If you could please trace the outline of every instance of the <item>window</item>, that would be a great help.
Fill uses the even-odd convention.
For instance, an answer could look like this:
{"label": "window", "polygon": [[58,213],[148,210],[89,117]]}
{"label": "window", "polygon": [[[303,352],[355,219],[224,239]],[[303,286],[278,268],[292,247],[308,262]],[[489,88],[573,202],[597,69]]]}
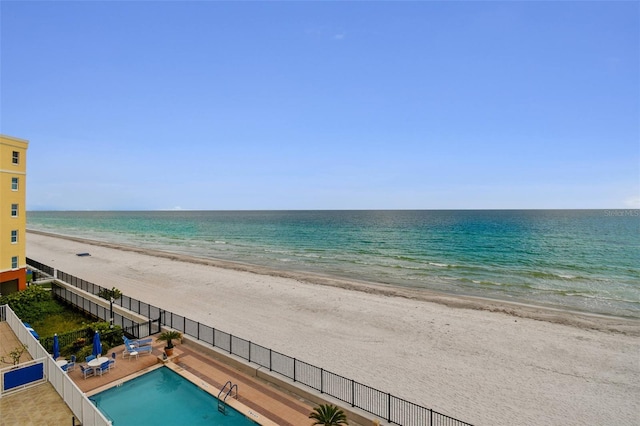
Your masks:
{"label": "window", "polygon": [[17,191],[19,188],[19,178],[17,177],[12,177],[11,180],[11,187],[12,191]]}
{"label": "window", "polygon": [[18,267],[18,256],[13,256],[11,259],[11,268],[13,269],[17,269]]}
{"label": "window", "polygon": [[13,151],[12,155],[12,163],[15,164],[19,164],[20,154],[18,151]]}
{"label": "window", "polygon": [[18,215],[18,204],[11,204],[11,216],[13,217],[17,217]]}
{"label": "window", "polygon": [[17,243],[18,241],[18,230],[12,230],[11,233],[11,243]]}

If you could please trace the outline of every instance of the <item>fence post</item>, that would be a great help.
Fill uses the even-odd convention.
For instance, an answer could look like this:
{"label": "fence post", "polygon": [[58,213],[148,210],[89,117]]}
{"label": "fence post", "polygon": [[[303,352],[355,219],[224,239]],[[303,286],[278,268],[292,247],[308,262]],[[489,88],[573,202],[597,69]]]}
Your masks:
{"label": "fence post", "polygon": [[251,341],[249,341],[249,357],[248,361],[251,362]]}
{"label": "fence post", "polygon": [[388,393],[388,418],[387,420],[390,424],[391,420],[391,395],[392,394]]}
{"label": "fence post", "polygon": [[229,333],[230,338],[229,336],[229,353],[231,354],[233,353],[232,348],[232,337],[234,337],[230,334]]}
{"label": "fence post", "polygon": [[296,382],[296,360],[297,359],[293,358],[293,381]]}
{"label": "fence post", "polygon": [[429,409],[430,415],[429,426],[432,426],[433,424],[433,410],[431,409]]}
{"label": "fence post", "polygon": [[323,368],[320,368],[320,388],[321,394],[324,393],[323,390]]}
{"label": "fence post", "polygon": [[197,339],[199,342],[200,338],[200,324],[201,323],[197,322]]}
{"label": "fence post", "polygon": [[214,328],[212,328],[213,332],[212,345],[214,347],[216,347],[215,340],[216,340],[215,337],[216,334],[215,333],[216,329]]}
{"label": "fence post", "polygon": [[269,349],[269,370],[271,373],[272,369],[272,349]]}

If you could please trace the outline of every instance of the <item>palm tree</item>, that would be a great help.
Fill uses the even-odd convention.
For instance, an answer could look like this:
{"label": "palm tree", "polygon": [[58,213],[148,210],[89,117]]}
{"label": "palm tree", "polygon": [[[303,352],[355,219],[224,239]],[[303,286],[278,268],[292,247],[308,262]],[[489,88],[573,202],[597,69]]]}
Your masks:
{"label": "palm tree", "polygon": [[167,330],[169,331],[162,332],[157,339],[157,341],[163,341],[168,342],[164,349],[165,354],[168,358],[173,355],[173,348],[174,346],[172,340],[175,339],[181,339],[182,336],[180,332],[173,330]]}
{"label": "palm tree", "polygon": [[173,345],[172,340],[175,339],[180,339],[182,336],[180,332],[172,330],[167,330],[169,331],[162,332],[157,339],[157,341],[163,341],[167,342],[167,344],[166,348],[171,349],[175,346]]}
{"label": "palm tree", "polygon": [[333,426],[348,425],[346,414],[337,406],[329,404],[320,404],[319,406],[314,408],[313,412],[309,416],[310,419],[314,419],[316,421],[312,425]]}

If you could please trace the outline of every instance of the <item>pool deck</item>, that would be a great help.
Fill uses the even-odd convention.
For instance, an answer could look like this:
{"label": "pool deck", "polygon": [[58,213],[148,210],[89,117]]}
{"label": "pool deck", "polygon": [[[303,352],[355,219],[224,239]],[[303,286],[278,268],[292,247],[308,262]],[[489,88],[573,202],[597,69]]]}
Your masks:
{"label": "pool deck", "polygon": [[[123,381],[140,375],[165,364],[216,397],[228,379],[239,387],[237,401],[229,396],[227,403],[250,418],[266,426],[280,425],[285,426],[296,426],[313,425],[308,416],[315,404],[279,388],[272,384],[243,372],[187,345],[175,345],[173,359],[163,363],[162,358],[164,343],[154,341],[152,354],[141,355],[137,358],[122,358],[123,345],[108,351],[108,357],[113,352],[117,354],[116,366],[101,376],[94,376],[84,379],[78,365],[73,371],[68,372],[68,376],[89,396],[117,385]],[[18,425],[65,424],[71,423],[72,413],[50,384],[46,383],[0,399],[0,426]],[[19,343],[6,323],[0,323],[0,356],[14,349]],[[50,420],[53,412],[62,421],[51,423],[44,423],[34,420],[46,415]],[[20,361],[30,359],[29,354],[25,352]],[[43,402],[32,403],[35,396]],[[29,400],[29,404],[24,404],[25,398]]]}
{"label": "pool deck", "polygon": [[[166,365],[208,392],[217,397],[219,391],[228,380],[239,386],[237,399],[227,398],[228,404],[253,420],[267,426],[279,425],[288,426],[311,425],[312,421],[308,417],[315,404],[278,388],[271,384],[242,372],[186,345],[175,345],[173,361],[167,361]],[[69,424],[73,415],[71,411],[49,383],[44,383],[4,397],[0,399],[0,426],[19,425],[37,425],[44,424],[42,420],[46,418],[48,424]],[[153,353],[133,358],[122,359],[123,344],[110,350],[108,356],[115,352],[117,357],[115,367],[103,375],[84,378],[78,365],[67,373],[83,392],[90,396],[164,365],[162,359],[164,342],[153,342]],[[6,323],[0,323],[0,354],[5,356],[20,343]],[[22,362],[32,359],[26,351],[21,360]]]}
{"label": "pool deck", "polygon": [[[50,383],[44,383],[24,390],[16,392],[0,398],[0,426],[12,426],[69,425],[73,416],[72,412]],[[20,346],[20,342],[6,322],[0,322],[0,356],[4,357],[6,361],[10,360],[8,353]],[[29,353],[25,351],[19,361],[24,362],[32,359]],[[5,368],[11,365],[0,363],[0,368]],[[28,398],[27,403],[24,401]]]}
{"label": "pool deck", "polygon": [[[277,425],[288,426],[311,425],[312,421],[307,417],[313,408],[313,404],[279,390],[265,382],[228,366],[217,360],[200,353],[186,345],[175,345],[173,361],[167,361],[166,365],[216,397],[223,386],[229,380],[238,386],[238,401],[227,398],[229,405],[256,421],[266,426]],[[84,379],[79,367],[68,373],[69,377],[89,396],[115,386],[124,380],[138,376],[163,365],[162,358],[164,342],[154,342],[152,354],[141,355],[137,358],[122,358],[123,345],[109,351],[109,356],[114,351],[117,356],[115,367],[101,376],[88,377]]]}

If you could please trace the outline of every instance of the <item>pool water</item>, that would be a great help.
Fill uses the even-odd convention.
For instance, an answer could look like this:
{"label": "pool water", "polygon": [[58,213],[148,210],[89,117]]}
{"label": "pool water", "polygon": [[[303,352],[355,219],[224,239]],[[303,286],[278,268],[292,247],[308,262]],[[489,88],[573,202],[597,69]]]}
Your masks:
{"label": "pool water", "polygon": [[217,399],[194,384],[168,368],[162,367],[134,379],[95,395],[90,398],[114,425],[134,425],[138,426],[167,424],[180,425],[188,425],[253,426],[257,424],[229,406],[226,407],[226,415],[218,411]]}

